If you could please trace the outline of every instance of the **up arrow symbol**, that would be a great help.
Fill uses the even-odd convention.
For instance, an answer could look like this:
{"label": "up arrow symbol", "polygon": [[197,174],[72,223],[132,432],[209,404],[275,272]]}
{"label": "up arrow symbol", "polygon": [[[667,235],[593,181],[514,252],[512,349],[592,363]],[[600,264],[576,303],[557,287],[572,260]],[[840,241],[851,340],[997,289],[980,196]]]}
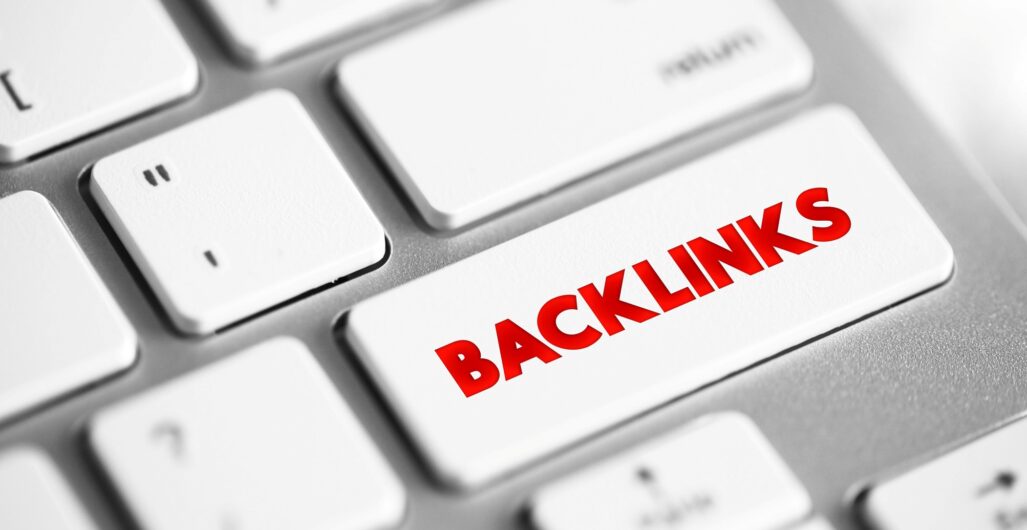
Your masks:
{"label": "up arrow symbol", "polygon": [[1017,482],[1017,478],[1015,474],[1009,471],[1002,471],[996,475],[992,482],[984,486],[978,490],[978,497],[983,497],[997,491],[1003,491],[1008,492],[1012,490]]}

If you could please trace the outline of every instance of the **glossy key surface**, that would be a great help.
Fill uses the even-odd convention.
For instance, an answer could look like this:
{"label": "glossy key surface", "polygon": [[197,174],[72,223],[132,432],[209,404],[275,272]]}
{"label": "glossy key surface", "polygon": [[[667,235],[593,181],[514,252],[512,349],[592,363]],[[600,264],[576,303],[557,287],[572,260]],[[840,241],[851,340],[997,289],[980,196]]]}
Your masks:
{"label": "glossy key surface", "polygon": [[427,222],[438,230],[459,228],[732,115],[803,90],[813,78],[811,54],[771,0],[730,0],[717,2],[574,0],[494,0],[476,3],[445,18],[354,53],[343,60],[338,71],[340,93]]}
{"label": "glossy key surface", "polygon": [[0,2],[0,163],[18,162],[80,137],[189,95],[199,84],[199,70],[195,58],[158,0],[32,0]]}
{"label": "glossy key surface", "polygon": [[104,410],[91,423],[89,434],[92,448],[141,527],[156,530],[263,530],[377,529],[394,527],[403,516],[405,503],[402,486],[305,346],[293,338],[276,338],[241,352],[236,356]]}
{"label": "glossy key surface", "polygon": [[0,421],[73,391],[113,375],[131,366],[137,357],[136,333],[50,203],[40,194],[26,190],[0,199]]}
{"label": "glossy key surface", "polygon": [[281,90],[262,93],[199,120],[102,159],[92,169],[90,191],[175,324],[182,331],[192,334],[207,334],[375,264],[385,256],[385,232],[301,105],[292,94]]}
{"label": "glossy key surface", "polygon": [[492,481],[550,452],[946,281],[954,269],[950,246],[854,115],[841,107],[820,109],[511,241],[357,305],[349,314],[345,332],[350,344],[439,476],[466,488]]}

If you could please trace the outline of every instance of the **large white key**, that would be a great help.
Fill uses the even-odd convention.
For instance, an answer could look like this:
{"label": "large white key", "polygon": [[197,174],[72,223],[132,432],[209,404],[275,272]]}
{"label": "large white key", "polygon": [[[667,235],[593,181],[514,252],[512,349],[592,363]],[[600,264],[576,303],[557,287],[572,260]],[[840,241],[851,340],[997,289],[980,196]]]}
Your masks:
{"label": "large white key", "polygon": [[495,0],[482,2],[345,58],[339,69],[340,92],[429,224],[440,229],[454,229],[536,196],[732,114],[803,89],[812,81],[812,60],[803,43],[770,0],[733,0],[710,2],[671,0]]}
{"label": "large white key", "polygon": [[752,421],[738,413],[725,413],[709,417],[545,487],[531,500],[531,518],[539,530],[623,530],[627,529],[750,530],[776,530],[801,521],[812,511],[811,501],[804,488]]}
{"label": "large white key", "polygon": [[487,251],[355,306],[344,333],[437,473],[450,482],[466,487],[484,483],[554,450],[947,280],[953,267],[952,249],[855,117],[843,108],[831,108],[813,113]]}
{"label": "large white key", "polygon": [[199,79],[197,63],[158,0],[33,0],[0,2],[0,162],[18,161],[190,94],[196,87]]}
{"label": "large white key", "polygon": [[125,369],[135,361],[137,344],[135,332],[47,200],[36,192],[20,192],[0,200],[0,420]]}
{"label": "large white key", "polygon": [[140,526],[152,530],[262,530],[379,529],[397,525],[405,510],[405,496],[398,480],[306,348],[293,338],[279,338],[262,344],[197,373],[189,375],[101,412],[89,429],[90,443]]}
{"label": "large white key", "polygon": [[440,0],[253,0],[249,1],[229,0],[204,0],[205,5],[234,53],[247,63],[268,63],[288,54],[331,37],[400,16],[418,8],[436,3]]}
{"label": "large white key", "polygon": [[99,161],[93,168],[90,187],[99,205],[176,324],[184,332],[199,334],[210,332],[374,264],[384,258],[386,241],[383,229],[294,95],[273,90]]}
{"label": "large white key", "polygon": [[987,529],[1012,530],[1027,528],[1027,420],[1021,419],[901,475],[874,486],[869,492],[862,507],[866,520],[875,528],[882,530],[928,529],[937,530]]}
{"label": "large white key", "polygon": [[20,448],[0,453],[0,528],[7,530],[91,530],[95,528],[53,464],[46,456],[34,449]]}

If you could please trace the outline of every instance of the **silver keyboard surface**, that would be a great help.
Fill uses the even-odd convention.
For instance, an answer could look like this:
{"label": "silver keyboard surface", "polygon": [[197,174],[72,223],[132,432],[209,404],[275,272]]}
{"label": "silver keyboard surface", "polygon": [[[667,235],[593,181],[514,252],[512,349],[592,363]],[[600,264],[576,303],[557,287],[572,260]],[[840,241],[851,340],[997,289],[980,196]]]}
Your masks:
{"label": "silver keyboard surface", "polygon": [[[809,90],[698,131],[464,229],[446,233],[430,228],[334,92],[336,65],[351,52],[464,8],[465,0],[382,23],[344,39],[331,39],[267,66],[244,66],[229,52],[208,12],[196,2],[164,0],[164,7],[200,64],[200,88],[184,99],[44,153],[24,163],[0,166],[0,198],[29,189],[50,200],[138,335],[139,360],[123,373],[0,423],[0,450],[31,445],[50,456],[98,528],[132,528],[135,522],[100,463],[86,447],[85,425],[95,414],[162,383],[185,376],[278,336],[296,337],[308,348],[399,478],[408,500],[402,529],[530,529],[525,504],[544,486],[714,412],[737,411],[752,419],[810,495],[813,509],[839,530],[861,528],[854,504],[859,489],[1001,424],[1027,410],[1027,328],[1022,324],[1027,296],[1027,252],[1022,231],[989,184],[964,163],[832,3],[782,0],[776,2],[812,53],[817,73]],[[757,134],[807,111],[836,103],[854,111],[951,245],[955,256],[955,274],[940,287],[813,340],[550,455],[489,486],[457,492],[436,480],[344,337],[344,314],[358,303],[546,225],[703,156]],[[213,335],[196,337],[179,333],[89,191],[89,169],[97,161],[273,87],[287,90],[299,99],[381,223],[389,241],[388,259],[380,268],[294,299]],[[52,333],[61,333],[63,323],[55,320]]]}

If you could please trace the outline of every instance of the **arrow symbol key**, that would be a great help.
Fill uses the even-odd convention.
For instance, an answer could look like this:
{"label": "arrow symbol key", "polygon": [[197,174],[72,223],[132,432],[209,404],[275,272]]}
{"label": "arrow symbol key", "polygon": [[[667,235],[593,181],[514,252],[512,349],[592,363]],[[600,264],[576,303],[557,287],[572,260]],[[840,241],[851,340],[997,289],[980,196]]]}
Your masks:
{"label": "arrow symbol key", "polygon": [[1017,478],[1015,474],[1009,471],[1001,471],[996,476],[992,482],[980,488],[977,494],[978,497],[983,497],[997,491],[1004,491],[1008,492],[1012,490],[1016,484]]}

